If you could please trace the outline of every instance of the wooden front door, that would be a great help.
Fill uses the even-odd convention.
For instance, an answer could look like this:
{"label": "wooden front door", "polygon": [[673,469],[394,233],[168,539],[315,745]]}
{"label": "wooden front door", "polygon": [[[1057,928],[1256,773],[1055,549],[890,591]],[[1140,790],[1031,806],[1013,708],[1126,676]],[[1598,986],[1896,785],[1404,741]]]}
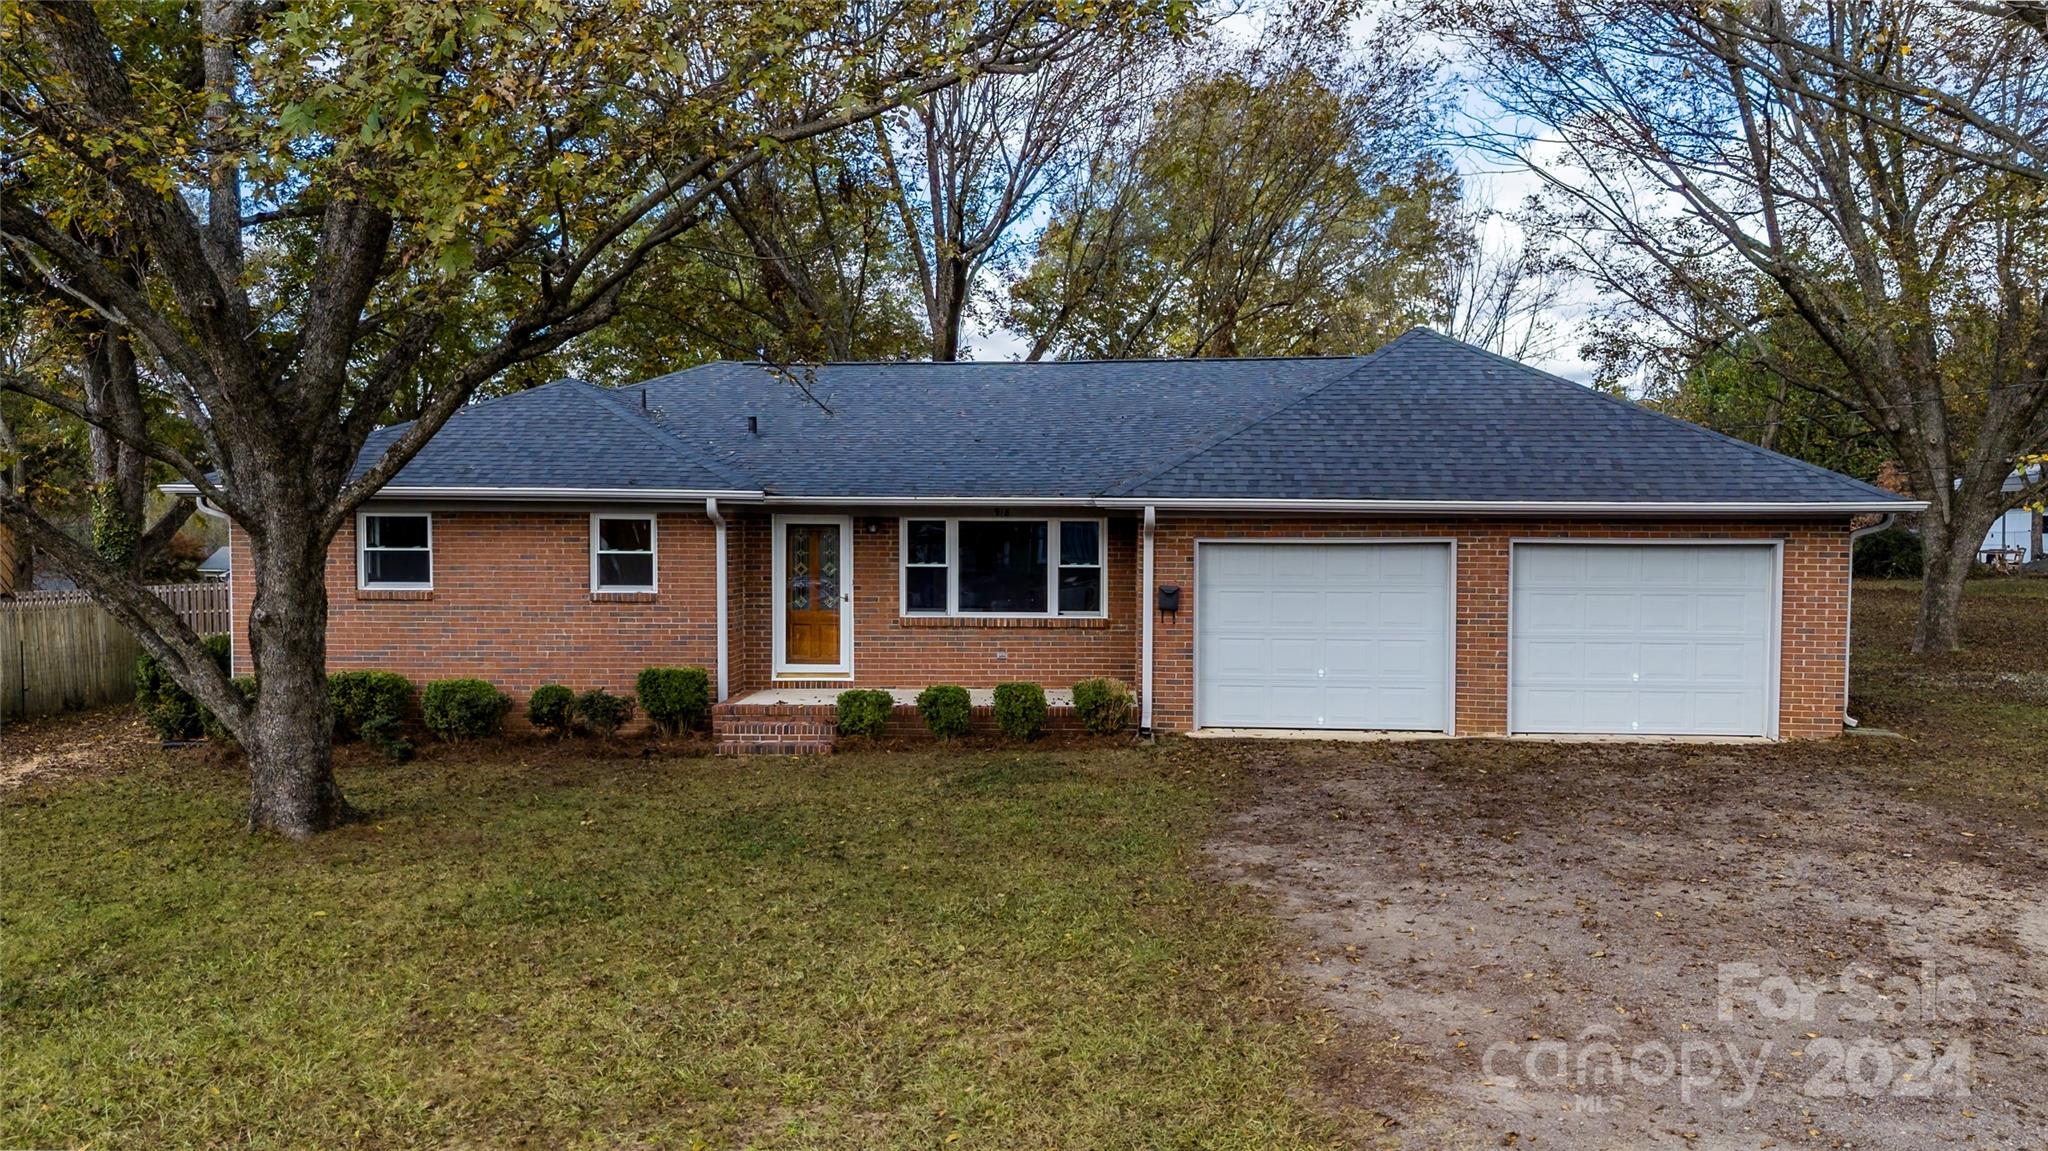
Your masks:
{"label": "wooden front door", "polygon": [[843,586],[841,525],[834,523],[784,523],[786,579],[784,594],[786,665],[838,665],[841,659],[841,639]]}

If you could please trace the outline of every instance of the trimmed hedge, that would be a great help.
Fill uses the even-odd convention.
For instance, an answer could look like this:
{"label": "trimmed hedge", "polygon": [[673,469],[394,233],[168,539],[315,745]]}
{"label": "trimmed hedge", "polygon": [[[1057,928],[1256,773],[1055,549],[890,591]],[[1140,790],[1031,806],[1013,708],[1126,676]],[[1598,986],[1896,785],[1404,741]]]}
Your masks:
{"label": "trimmed hedge", "polygon": [[888,691],[872,689],[850,689],[839,694],[836,703],[836,716],[837,730],[841,735],[864,737],[871,737],[881,734],[894,708],[894,698]]}
{"label": "trimmed hedge", "polygon": [[363,670],[331,673],[327,680],[330,705],[334,721],[334,736],[338,743],[366,738],[368,729],[373,725],[381,732],[402,724],[413,703],[414,691],[412,683],[401,675],[386,671]]}
{"label": "trimmed hedge", "polygon": [[602,688],[595,688],[576,697],[576,711],[587,727],[601,737],[608,739],[620,728],[630,722],[635,713],[635,701],[631,695],[615,695]]}
{"label": "trimmed hedge", "polygon": [[996,685],[993,695],[993,708],[996,725],[1003,735],[1012,739],[1027,740],[1035,739],[1045,731],[1048,714],[1048,704],[1044,689],[1036,683],[1013,682]]}
{"label": "trimmed hedge", "polygon": [[712,690],[709,673],[701,667],[650,667],[640,672],[635,685],[639,703],[655,726],[665,735],[672,736],[684,731],[704,730],[709,726]]}
{"label": "trimmed hedge", "polygon": [[[194,740],[204,736],[211,718],[202,706],[180,687],[154,655],[144,652],[136,661],[134,676],[136,706],[162,741]],[[228,669],[231,640],[226,634],[213,634],[202,638],[202,644],[224,672]]]}
{"label": "trimmed hedge", "polygon": [[422,691],[421,703],[424,722],[428,729],[443,740],[457,741],[490,737],[499,733],[511,700],[487,681],[470,678],[458,678],[429,682]]}
{"label": "trimmed hedge", "polygon": [[1134,705],[1134,697],[1127,685],[1114,678],[1102,677],[1078,682],[1073,689],[1074,708],[1084,730],[1095,735],[1113,735],[1121,733],[1127,727]]}
{"label": "trimmed hedge", "polygon": [[966,734],[969,730],[971,718],[971,699],[967,688],[955,685],[934,685],[923,690],[916,699],[917,711],[930,732],[940,740],[947,740]]}
{"label": "trimmed hedge", "polygon": [[569,688],[558,684],[545,684],[536,688],[528,699],[527,718],[534,727],[561,736],[568,735],[573,726],[577,695]]}

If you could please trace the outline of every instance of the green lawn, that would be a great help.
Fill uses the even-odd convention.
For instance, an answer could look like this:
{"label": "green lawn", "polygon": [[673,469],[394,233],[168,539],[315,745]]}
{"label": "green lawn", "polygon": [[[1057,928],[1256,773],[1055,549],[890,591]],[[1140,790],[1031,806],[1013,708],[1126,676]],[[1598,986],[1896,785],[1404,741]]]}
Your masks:
{"label": "green lawn", "polygon": [[242,785],[231,769],[185,759],[0,800],[0,1146],[297,1146],[1256,1147],[1327,1146],[1337,1135],[1308,1086],[1322,1023],[1291,1004],[1272,964],[1268,920],[1196,874],[1198,844],[1233,784],[1212,756],[1169,750],[845,755],[819,763],[577,758],[530,746],[393,767],[351,764],[343,784],[374,821],[303,846],[244,836],[236,827]]}

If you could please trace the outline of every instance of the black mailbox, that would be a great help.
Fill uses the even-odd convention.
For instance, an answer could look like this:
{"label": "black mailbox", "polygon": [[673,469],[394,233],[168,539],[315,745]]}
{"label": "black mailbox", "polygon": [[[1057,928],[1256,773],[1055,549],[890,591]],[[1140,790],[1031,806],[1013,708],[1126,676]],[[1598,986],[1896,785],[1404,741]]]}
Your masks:
{"label": "black mailbox", "polygon": [[1177,585],[1162,585],[1157,588],[1158,610],[1169,615],[1176,614],[1180,608],[1181,596],[1181,588]]}

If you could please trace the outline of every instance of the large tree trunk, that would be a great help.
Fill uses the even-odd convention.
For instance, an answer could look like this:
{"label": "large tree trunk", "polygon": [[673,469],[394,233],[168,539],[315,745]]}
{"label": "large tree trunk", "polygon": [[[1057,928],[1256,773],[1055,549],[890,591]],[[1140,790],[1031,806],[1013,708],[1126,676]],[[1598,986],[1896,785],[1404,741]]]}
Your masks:
{"label": "large tree trunk", "polygon": [[1965,586],[1976,559],[1977,550],[1991,526],[2004,511],[2004,501],[1997,484],[1990,484],[1987,493],[1959,489],[1929,494],[1929,510],[1922,514],[1920,528],[1923,556],[1922,599],[1913,648],[1919,654],[1957,651],[1961,645],[1961,619]]}
{"label": "large tree trunk", "polygon": [[258,687],[255,706],[240,740],[248,759],[251,791],[248,820],[250,831],[273,831],[298,840],[337,826],[354,817],[333,776],[325,662],[326,607],[325,546],[315,513],[267,515],[263,540],[251,539],[256,592],[249,617],[249,640]]}
{"label": "large tree trunk", "polygon": [[1975,539],[1938,540],[1932,537],[1938,533],[1923,532],[1923,573],[1921,603],[1913,647],[1917,653],[1952,652],[1960,647],[1962,598],[1975,555]]}

